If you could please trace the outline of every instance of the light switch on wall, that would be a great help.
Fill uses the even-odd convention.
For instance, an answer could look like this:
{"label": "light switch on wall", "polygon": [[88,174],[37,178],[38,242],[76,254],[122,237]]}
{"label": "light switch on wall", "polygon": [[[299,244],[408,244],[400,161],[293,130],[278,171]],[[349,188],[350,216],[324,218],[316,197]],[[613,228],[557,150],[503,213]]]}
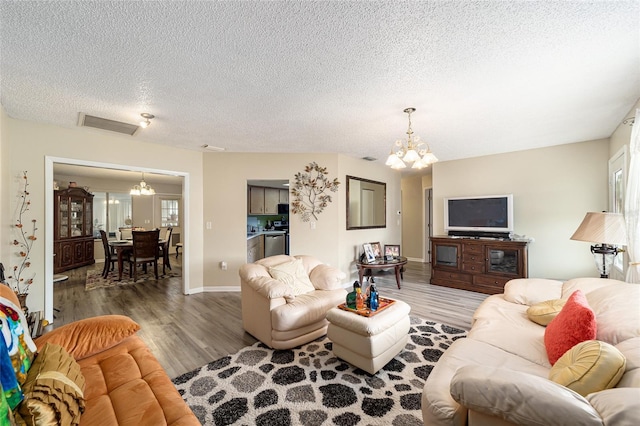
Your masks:
{"label": "light switch on wall", "polygon": [[207,221],[206,224],[206,229],[212,229],[212,223],[211,221]]}
{"label": "light switch on wall", "polygon": [[312,229],[312,230],[316,229],[316,222],[312,221],[311,223],[310,221],[310,229]]}

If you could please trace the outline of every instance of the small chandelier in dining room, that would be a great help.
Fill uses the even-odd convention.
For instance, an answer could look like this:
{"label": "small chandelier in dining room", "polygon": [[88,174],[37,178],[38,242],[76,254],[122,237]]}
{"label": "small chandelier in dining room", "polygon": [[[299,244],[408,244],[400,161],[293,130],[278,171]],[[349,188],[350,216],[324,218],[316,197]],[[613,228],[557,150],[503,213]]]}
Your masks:
{"label": "small chandelier in dining room", "polygon": [[413,163],[412,168],[417,169],[421,169],[427,167],[431,164],[437,162],[438,160],[431,150],[428,144],[421,142],[419,136],[414,137],[411,125],[411,114],[417,110],[414,108],[407,108],[403,111],[408,114],[408,121],[407,140],[405,145],[404,141],[400,139],[395,142],[394,146],[390,152],[385,165],[389,166],[394,169],[399,169],[406,168],[408,164]]}
{"label": "small chandelier in dining room", "polygon": [[144,177],[144,173],[142,173],[142,179],[139,185],[135,185],[131,188],[130,193],[130,195],[153,195],[155,194],[155,190],[149,185],[145,182]]}

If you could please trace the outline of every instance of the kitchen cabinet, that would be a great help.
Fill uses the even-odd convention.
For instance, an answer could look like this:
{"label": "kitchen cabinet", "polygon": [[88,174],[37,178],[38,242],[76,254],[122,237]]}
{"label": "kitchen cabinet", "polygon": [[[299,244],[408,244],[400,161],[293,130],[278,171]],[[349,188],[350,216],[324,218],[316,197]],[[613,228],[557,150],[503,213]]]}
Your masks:
{"label": "kitchen cabinet", "polygon": [[54,191],[54,273],[57,273],[95,263],[94,254],[93,227],[93,195],[82,188],[73,188]]}
{"label": "kitchen cabinet", "polygon": [[261,234],[248,239],[247,242],[247,263],[253,263],[258,260],[264,258],[264,235]]}
{"label": "kitchen cabinet", "polygon": [[264,188],[264,210],[265,214],[278,214],[278,209],[277,205],[279,204],[280,190],[275,188]]}
{"label": "kitchen cabinet", "polygon": [[[248,214],[253,215],[274,215],[278,214],[278,204],[288,203],[288,191],[275,188],[271,188],[252,186],[248,186],[248,205],[249,209]],[[281,201],[286,194],[286,202]]]}
{"label": "kitchen cabinet", "polygon": [[439,285],[490,294],[504,293],[504,286],[509,280],[517,278],[524,278],[528,277],[527,254],[527,241],[496,240],[441,237],[435,237],[431,239],[432,269],[431,284]]}
{"label": "kitchen cabinet", "polygon": [[288,189],[280,189],[279,192],[279,203],[282,204],[289,204],[289,193]]}
{"label": "kitchen cabinet", "polygon": [[265,197],[264,188],[260,187],[254,187],[252,186],[248,188],[249,196],[249,203],[248,201],[249,209],[249,214],[264,214],[264,209]]}

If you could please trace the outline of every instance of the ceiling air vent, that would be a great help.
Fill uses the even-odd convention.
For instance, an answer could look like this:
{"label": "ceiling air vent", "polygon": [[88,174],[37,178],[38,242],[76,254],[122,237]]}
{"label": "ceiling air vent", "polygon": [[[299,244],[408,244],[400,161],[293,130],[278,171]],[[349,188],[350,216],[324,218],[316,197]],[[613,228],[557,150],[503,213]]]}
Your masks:
{"label": "ceiling air vent", "polygon": [[367,161],[376,161],[377,159],[373,157],[369,156],[366,156],[361,158],[364,160]]}
{"label": "ceiling air vent", "polygon": [[90,127],[125,134],[133,136],[140,128],[138,125],[126,123],[89,115],[79,112],[78,125],[82,127]]}

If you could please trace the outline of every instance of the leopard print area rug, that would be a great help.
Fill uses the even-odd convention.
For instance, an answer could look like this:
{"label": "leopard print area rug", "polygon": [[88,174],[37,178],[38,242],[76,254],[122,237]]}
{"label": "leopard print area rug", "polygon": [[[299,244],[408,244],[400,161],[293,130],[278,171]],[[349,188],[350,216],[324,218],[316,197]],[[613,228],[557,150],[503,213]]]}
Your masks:
{"label": "leopard print area rug", "polygon": [[178,390],[203,425],[306,425],[310,426],[331,425],[345,426],[362,425],[422,426],[421,394],[425,381],[441,355],[455,340],[466,337],[467,331],[411,316],[409,339],[403,350],[374,376],[334,356],[331,342],[326,336],[297,348],[289,350],[273,350],[259,342],[172,380]]}

